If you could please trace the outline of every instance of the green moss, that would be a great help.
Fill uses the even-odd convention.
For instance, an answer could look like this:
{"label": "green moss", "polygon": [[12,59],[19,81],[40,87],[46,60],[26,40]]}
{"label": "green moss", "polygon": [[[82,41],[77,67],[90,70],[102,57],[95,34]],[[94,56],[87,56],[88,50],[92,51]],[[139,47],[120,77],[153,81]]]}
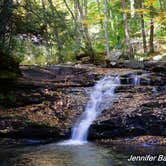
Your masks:
{"label": "green moss", "polygon": [[163,56],[164,57],[160,60],[165,61],[166,61],[166,56]]}

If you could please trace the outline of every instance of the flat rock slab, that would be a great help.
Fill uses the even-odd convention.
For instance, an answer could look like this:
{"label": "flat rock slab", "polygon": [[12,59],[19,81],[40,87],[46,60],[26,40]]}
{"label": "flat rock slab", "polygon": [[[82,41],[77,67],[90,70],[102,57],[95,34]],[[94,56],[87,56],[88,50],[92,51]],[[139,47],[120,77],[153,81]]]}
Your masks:
{"label": "flat rock slab", "polygon": [[124,138],[108,139],[104,139],[94,140],[98,143],[111,144],[127,144],[142,145],[146,146],[155,145],[159,145],[166,146],[166,139],[165,137],[157,136],[150,136],[146,135],[148,136],[140,136],[134,137]]}
{"label": "flat rock slab", "polygon": [[[165,136],[166,116],[166,108],[165,79],[163,72],[153,73],[150,77],[146,75],[147,72],[143,70],[139,70],[122,68],[102,68],[91,65],[57,65],[38,67],[40,66],[20,66],[23,75],[15,83],[12,90],[14,95],[12,99],[14,99],[13,103],[4,102],[0,107],[0,137],[20,137],[20,132],[23,137],[33,137],[37,138],[52,137],[68,137],[70,134],[71,128],[85,108],[90,93],[96,81],[103,77],[105,75],[119,75],[123,85],[116,89],[117,98],[111,108],[104,110],[101,116],[95,121],[90,130],[90,139],[103,139],[112,137],[141,135],[148,134]],[[137,74],[141,76],[141,86],[136,86],[132,85],[133,76]],[[149,86],[148,79],[145,78],[149,78],[151,81]]]}

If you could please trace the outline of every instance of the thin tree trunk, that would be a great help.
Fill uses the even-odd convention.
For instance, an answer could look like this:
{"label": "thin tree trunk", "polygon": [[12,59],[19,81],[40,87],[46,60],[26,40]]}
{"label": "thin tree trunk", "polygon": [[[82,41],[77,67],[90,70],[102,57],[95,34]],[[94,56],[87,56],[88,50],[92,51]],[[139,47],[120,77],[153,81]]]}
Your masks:
{"label": "thin tree trunk", "polygon": [[[141,19],[141,30],[142,34],[143,44],[144,53],[148,52],[147,51],[146,37],[145,28],[144,16],[143,11],[140,15]],[[143,7],[142,0],[139,0],[141,10],[142,8],[143,10]]]}
{"label": "thin tree trunk", "polygon": [[[90,57],[90,62],[93,63],[94,63],[95,54],[93,49],[91,39],[89,33],[88,28],[85,24],[84,29],[85,33],[87,42],[86,47],[88,51],[88,53]],[[86,0],[84,0],[84,16],[83,16],[86,21],[87,17],[86,19],[88,12],[88,1]]]}
{"label": "thin tree trunk", "polygon": [[[114,28],[113,15],[111,7],[109,10],[110,22],[111,27],[112,31],[113,34],[115,30]],[[109,0],[109,1],[107,0],[109,2],[111,1]]]}
{"label": "thin tree trunk", "polygon": [[12,23],[9,21],[11,21],[10,19],[12,14],[11,9],[11,8],[13,4],[13,0],[5,0],[3,1],[3,5],[0,15],[0,38],[2,39],[2,43],[4,44],[6,40],[6,33],[10,33],[10,30],[12,29],[8,29],[6,28],[8,24],[10,28],[10,26],[9,24]]}
{"label": "thin tree trunk", "polygon": [[[100,3],[100,1],[98,0],[96,0],[97,4],[98,12],[99,12],[99,16],[101,16]],[[100,19],[100,24],[102,30],[103,27],[103,23],[102,19]]]}
{"label": "thin tree trunk", "polygon": [[135,15],[135,9],[134,4],[134,0],[130,0],[130,4],[131,14],[132,19]]}
{"label": "thin tree trunk", "polygon": [[105,43],[106,53],[108,57],[110,56],[109,43],[108,28],[108,1],[106,0],[104,0],[104,13],[105,17],[104,22],[105,36]]}
{"label": "thin tree trunk", "polygon": [[[95,54],[92,46],[91,40],[89,34],[88,29],[86,24],[80,24],[82,25],[81,27],[84,41],[86,50],[85,52],[89,55],[90,59],[90,62],[93,63],[94,63]],[[79,17],[81,21],[82,21],[86,19],[87,11],[88,13],[87,6],[87,2],[88,4],[87,0],[84,1],[84,15],[83,13],[83,9],[81,5],[79,0],[75,0],[76,5],[79,12]]]}
{"label": "thin tree trunk", "polygon": [[[123,11],[122,13],[124,26],[125,36],[125,40],[124,45],[128,50],[129,48],[129,53],[128,51],[126,52],[131,55],[128,57],[133,56],[133,50],[131,44],[129,33],[129,29],[127,21],[127,16],[126,12]],[[125,10],[126,9],[125,0],[121,0],[122,10]]]}
{"label": "thin tree trunk", "polygon": [[153,7],[151,4],[150,9],[150,33],[149,46],[149,52],[152,53],[154,52],[154,42],[153,44],[154,40],[154,27],[153,16],[154,18],[153,11]]}
{"label": "thin tree trunk", "polygon": [[[160,7],[161,15],[164,19],[165,13],[166,4],[165,0],[163,1],[164,0],[159,0]],[[162,25],[164,26],[163,29],[166,30],[166,22],[163,22]]]}
{"label": "thin tree trunk", "polygon": [[[59,37],[58,30],[56,23],[56,20],[54,22],[54,31],[56,38],[57,47],[59,55],[58,58],[58,63],[61,63],[63,61],[62,54],[62,46],[63,48],[61,41]],[[53,14],[55,19],[56,19],[55,10],[54,12],[54,7],[52,1],[53,0],[48,0],[50,7],[51,10]]]}
{"label": "thin tree trunk", "polygon": [[162,0],[159,0],[160,8],[161,12],[163,12],[163,5]]}

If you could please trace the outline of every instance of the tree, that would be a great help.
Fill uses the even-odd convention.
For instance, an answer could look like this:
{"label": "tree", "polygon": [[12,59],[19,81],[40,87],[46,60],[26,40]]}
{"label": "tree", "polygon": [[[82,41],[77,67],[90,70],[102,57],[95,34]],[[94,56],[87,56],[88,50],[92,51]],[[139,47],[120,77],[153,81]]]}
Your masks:
{"label": "tree", "polygon": [[106,0],[104,0],[104,13],[105,17],[104,22],[105,36],[105,43],[106,53],[108,57],[110,55],[109,44],[108,28],[108,1]]}
{"label": "tree", "polygon": [[[80,26],[82,33],[83,41],[85,46],[85,50],[84,50],[87,55],[89,55],[90,59],[90,62],[93,63],[94,63],[95,53],[92,46],[91,39],[89,34],[87,24],[83,21],[85,21],[88,13],[87,4],[88,6],[88,1],[86,0],[84,0],[84,8],[81,5],[80,0],[75,0],[74,3],[75,1],[76,11],[77,9],[79,14],[78,17],[79,15],[78,19],[80,20]],[[84,11],[82,10],[84,9]]]}
{"label": "tree", "polygon": [[[2,48],[5,44],[6,44],[6,46],[10,43],[11,33],[10,35],[11,31],[11,24],[12,26],[11,19],[12,13],[13,1],[11,0],[3,0],[2,2],[1,0],[1,4],[2,6],[0,12],[0,21],[1,19],[0,26],[0,39]],[[4,42],[8,42],[6,43]],[[8,47],[9,49],[9,46]]]}
{"label": "tree", "polygon": [[123,21],[124,27],[125,36],[125,40],[124,44],[125,50],[127,47],[127,51],[124,52],[130,55],[128,55],[130,59],[132,55],[133,57],[133,51],[130,39],[129,30],[127,19],[127,13],[125,12],[126,6],[125,0],[121,0],[121,4],[123,12],[122,10]]}
{"label": "tree", "polygon": [[[165,0],[132,0],[128,1],[122,0],[121,1],[115,0],[95,0],[91,1],[85,0],[36,0],[0,0],[0,46],[4,46],[4,48],[10,48],[12,54],[21,56],[24,64],[30,62],[23,59],[31,59],[31,64],[37,64],[39,58],[44,59],[43,62],[47,61],[49,63],[62,63],[68,61],[76,61],[79,54],[80,55],[89,56],[88,60],[92,63],[97,59],[99,54],[103,56],[102,58],[109,55],[112,48],[122,49],[124,54],[131,58],[133,54],[133,48],[134,46],[137,53],[141,53],[142,49],[138,50],[139,48],[135,42],[138,37],[142,37],[144,53],[148,52],[154,52],[154,41],[159,37],[164,35],[166,29],[165,18]],[[147,39],[149,40],[147,45]]]}
{"label": "tree", "polygon": [[150,12],[150,31],[149,46],[149,52],[152,53],[154,52],[154,42],[153,44],[154,40],[154,24],[153,17],[154,19],[154,15],[153,11],[154,13],[153,8],[153,2],[154,1],[150,2],[150,8],[149,6]]}
{"label": "tree", "polygon": [[135,0],[130,0],[130,4],[131,14],[132,19],[133,18],[135,14],[135,10],[134,3]]}
{"label": "tree", "polygon": [[[145,28],[144,16],[143,11],[142,11],[140,15],[141,20],[140,18],[141,24],[141,30],[143,42],[143,45],[144,53],[148,52],[147,51],[146,37]],[[143,4],[142,0],[139,0],[139,5],[140,9],[143,9]]]}

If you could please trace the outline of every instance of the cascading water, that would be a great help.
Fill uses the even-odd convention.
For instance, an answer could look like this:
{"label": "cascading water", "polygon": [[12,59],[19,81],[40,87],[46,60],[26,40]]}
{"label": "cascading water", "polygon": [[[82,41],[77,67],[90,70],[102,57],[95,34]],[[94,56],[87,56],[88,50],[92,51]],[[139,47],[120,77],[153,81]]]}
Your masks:
{"label": "cascading water", "polygon": [[93,122],[100,114],[102,110],[106,109],[106,107],[110,107],[115,97],[115,93],[114,92],[116,87],[120,84],[120,80],[119,77],[117,77],[105,76],[105,77],[98,81],[93,90],[90,96],[90,99],[87,104],[85,110],[79,119],[76,123],[73,129],[72,135],[70,140],[62,142],[61,145],[67,145],[74,144],[72,145],[82,144],[87,142],[88,130],[90,126]]}
{"label": "cascading water", "polygon": [[133,78],[132,84],[136,86],[136,85],[140,85],[140,79],[138,75],[134,75]]}

